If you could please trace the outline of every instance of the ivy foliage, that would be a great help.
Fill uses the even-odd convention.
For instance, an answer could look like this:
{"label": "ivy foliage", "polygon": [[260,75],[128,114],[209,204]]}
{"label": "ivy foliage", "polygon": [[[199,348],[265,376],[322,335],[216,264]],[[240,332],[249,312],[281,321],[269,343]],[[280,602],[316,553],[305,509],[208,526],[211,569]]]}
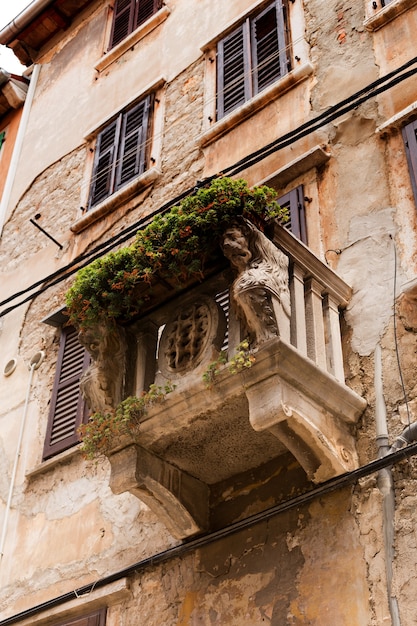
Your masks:
{"label": "ivy foliage", "polygon": [[219,254],[219,245],[222,233],[236,216],[243,216],[257,224],[276,218],[285,222],[288,213],[276,203],[276,191],[265,186],[250,188],[244,179],[236,180],[224,177],[213,180],[210,186],[200,189],[163,214],[156,215],[146,227],[138,232],[132,245],[112,252],[93,262],[87,267],[79,271],[73,285],[67,293],[66,300],[70,323],[79,328],[87,328],[102,322],[108,323],[117,320],[128,321],[139,315],[144,304],[152,295],[152,290],[158,281],[168,280],[171,285],[181,286],[191,279],[202,278],[208,263]]}

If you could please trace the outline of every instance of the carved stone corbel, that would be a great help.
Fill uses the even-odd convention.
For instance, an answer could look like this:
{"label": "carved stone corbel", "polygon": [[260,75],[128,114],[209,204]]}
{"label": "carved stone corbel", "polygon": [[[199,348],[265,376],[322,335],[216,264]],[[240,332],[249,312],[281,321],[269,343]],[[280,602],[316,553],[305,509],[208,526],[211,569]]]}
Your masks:
{"label": "carved stone corbel", "polygon": [[209,489],[207,485],[189,475],[136,444],[133,444],[113,453],[109,457],[111,468],[110,486],[115,495],[128,491],[148,505],[165,525],[174,538],[183,539],[208,529],[208,521]]}
{"label": "carved stone corbel", "polygon": [[286,341],[290,341],[290,318],[291,312],[288,267],[288,257],[280,250],[262,233],[250,222],[242,218],[229,226],[223,234],[222,245],[223,252],[237,275],[231,289],[231,296],[239,316],[241,317],[253,346],[259,345],[268,340],[279,336]]}
{"label": "carved stone corbel", "polygon": [[91,364],[82,377],[80,383],[80,388],[91,412],[107,412],[112,410],[122,401],[126,367],[126,341],[123,329],[116,327],[108,327],[104,325],[98,325],[95,327],[79,333],[79,341],[91,355]]}

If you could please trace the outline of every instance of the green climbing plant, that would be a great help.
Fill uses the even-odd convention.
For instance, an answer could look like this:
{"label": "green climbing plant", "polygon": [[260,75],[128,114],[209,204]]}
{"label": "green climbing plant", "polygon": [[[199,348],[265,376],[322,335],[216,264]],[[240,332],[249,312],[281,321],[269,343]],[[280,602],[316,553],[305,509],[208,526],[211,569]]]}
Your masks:
{"label": "green climbing plant", "polygon": [[154,217],[146,227],[138,232],[132,245],[112,252],[92,263],[78,272],[74,283],[67,293],[66,302],[70,323],[80,329],[93,326],[100,322],[129,321],[139,314],[152,294],[155,284],[158,280],[169,281],[171,285],[181,286],[191,279],[202,279],[208,263],[220,253],[219,242],[226,227],[238,216],[246,217],[258,225],[275,218],[285,222],[288,213],[276,203],[276,191],[265,186],[250,188],[245,180],[224,177],[216,179],[208,186],[187,197],[168,211]]}

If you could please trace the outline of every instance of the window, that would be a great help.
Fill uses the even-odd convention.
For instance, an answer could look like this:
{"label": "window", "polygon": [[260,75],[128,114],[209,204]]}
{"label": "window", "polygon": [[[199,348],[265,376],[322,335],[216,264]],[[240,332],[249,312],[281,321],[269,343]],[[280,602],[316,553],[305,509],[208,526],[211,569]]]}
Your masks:
{"label": "window", "polygon": [[116,0],[114,8],[114,14],[109,49],[113,48],[143,23],[147,20],[162,7],[162,0]]}
{"label": "window", "polygon": [[87,616],[83,617],[76,618],[71,620],[59,623],[57,626],[105,626],[106,616],[106,610],[102,609],[91,614]]}
{"label": "window", "polygon": [[417,120],[416,120],[406,125],[403,129],[403,137],[405,142],[407,159],[408,163],[412,187],[416,204],[417,206]]}
{"label": "window", "polygon": [[62,331],[52,397],[48,424],[43,456],[44,460],[78,443],[79,439],[77,431],[79,425],[87,420],[87,408],[80,391],[79,382],[82,374],[88,365],[90,360],[87,352],[78,340],[78,333],[74,327],[64,327]]}
{"label": "window", "polygon": [[5,140],[6,132],[7,131],[1,131],[0,134],[0,152],[1,150],[1,149]]}
{"label": "window", "polygon": [[288,52],[287,14],[285,0],[275,0],[257,15],[248,18],[238,27],[217,43],[217,119],[220,119],[266,88],[290,70],[290,62]]}
{"label": "window", "polygon": [[153,107],[153,96],[149,95],[122,112],[97,135],[92,178],[90,190],[89,208],[94,206],[118,190],[131,180],[144,172],[147,168],[147,148],[150,129],[151,114]]}
{"label": "window", "polygon": [[307,244],[306,219],[305,213],[304,194],[303,186],[299,184],[299,186],[277,199],[279,205],[288,209],[289,220],[282,225],[291,232],[304,243]]}

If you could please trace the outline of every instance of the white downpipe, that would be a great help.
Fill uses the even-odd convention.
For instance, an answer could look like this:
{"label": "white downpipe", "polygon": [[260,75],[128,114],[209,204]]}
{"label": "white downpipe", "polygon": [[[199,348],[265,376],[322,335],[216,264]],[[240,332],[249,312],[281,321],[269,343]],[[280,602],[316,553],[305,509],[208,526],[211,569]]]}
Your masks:
{"label": "white downpipe", "polygon": [[21,449],[29,402],[34,370],[40,366],[44,356],[43,352],[37,352],[31,360],[30,365],[30,373],[21,422],[19,435],[13,468],[10,483],[6,508],[3,524],[2,533],[0,543],[0,559],[3,558],[9,516],[16,477],[19,460],[20,459]]}
{"label": "white downpipe", "polygon": [[0,237],[1,237],[13,186],[16,176],[17,169],[22,149],[30,112],[39,75],[40,69],[40,65],[34,65],[32,73],[20,123],[7,176],[6,181],[1,200],[0,209]]}
{"label": "white downpipe", "polygon": [[[383,497],[383,528],[388,601],[392,622],[392,626],[401,626],[398,603],[397,599],[392,593],[392,589],[394,550],[394,534],[395,500],[394,486],[391,468],[390,466],[379,471],[377,481],[378,487]],[[376,440],[378,448],[378,459],[387,455],[389,451],[387,422],[386,415],[386,407],[383,392],[381,346],[377,344],[374,355],[375,368],[374,375],[375,399]]]}

